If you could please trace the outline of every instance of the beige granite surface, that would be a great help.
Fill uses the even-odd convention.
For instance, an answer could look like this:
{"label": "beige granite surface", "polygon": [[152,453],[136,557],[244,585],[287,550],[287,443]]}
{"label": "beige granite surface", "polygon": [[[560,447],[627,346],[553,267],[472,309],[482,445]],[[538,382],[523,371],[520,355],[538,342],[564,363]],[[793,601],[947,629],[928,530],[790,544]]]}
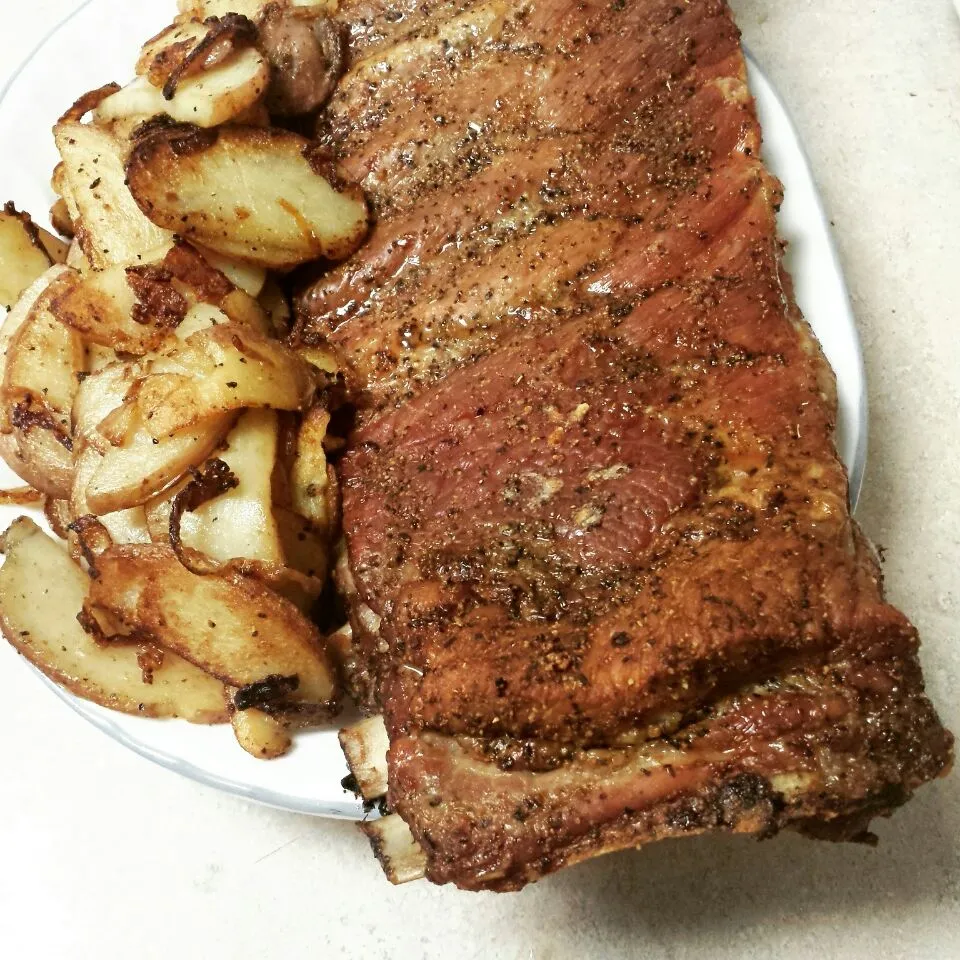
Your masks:
{"label": "beige granite surface", "polygon": [[[272,812],[198,787],[128,753],[79,719],[7,657],[0,675],[4,723],[0,765],[0,957],[41,958],[345,957],[646,958],[960,958],[960,807],[957,776],[927,788],[891,821],[879,824],[879,849],[819,845],[790,836],[762,843],[730,838],[676,842],[591,862],[513,896],[471,895],[419,885],[390,889],[353,826]],[[870,460],[859,517],[869,534],[885,546],[889,594],[921,628],[929,688],[947,723],[960,731],[960,425],[960,25],[950,0],[732,0],[746,41],[789,105],[808,149],[835,230],[863,339],[871,402]],[[74,0],[3,0],[1,82]]]}

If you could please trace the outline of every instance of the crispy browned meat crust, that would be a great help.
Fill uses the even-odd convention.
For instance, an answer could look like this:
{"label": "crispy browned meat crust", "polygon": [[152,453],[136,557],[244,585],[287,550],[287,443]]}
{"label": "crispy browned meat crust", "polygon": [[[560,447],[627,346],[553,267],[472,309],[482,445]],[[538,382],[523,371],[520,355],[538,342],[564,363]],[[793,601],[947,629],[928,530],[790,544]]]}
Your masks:
{"label": "crispy browned meat crust", "polygon": [[[410,5],[353,0],[340,7],[352,30],[351,64],[321,123],[345,171],[363,183],[378,219],[369,244],[305,295],[296,336],[337,349],[360,417],[342,465],[353,622],[373,704],[382,703],[391,737],[390,800],[427,852],[430,878],[471,888],[511,888],[584,856],[674,834],[721,827],[765,834],[791,822],[812,833],[858,835],[871,815],[888,810],[949,764],[951,742],[922,694],[914,628],[884,600],[878,569],[848,512],[846,475],[833,446],[836,407],[832,373],[795,305],[775,229],[781,189],[759,158],[760,134],[736,30],[723,0],[429,2]],[[716,747],[736,720],[739,739],[725,752]]]}

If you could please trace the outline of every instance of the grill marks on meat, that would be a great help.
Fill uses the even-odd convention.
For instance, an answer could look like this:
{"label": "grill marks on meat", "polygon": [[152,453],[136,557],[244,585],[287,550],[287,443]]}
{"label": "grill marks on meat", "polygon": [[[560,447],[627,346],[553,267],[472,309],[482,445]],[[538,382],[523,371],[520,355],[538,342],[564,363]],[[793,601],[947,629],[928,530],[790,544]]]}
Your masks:
{"label": "grill marks on meat", "polygon": [[849,836],[949,763],[950,741],[921,693],[914,629],[883,600],[879,572],[847,509],[845,475],[832,444],[836,403],[832,375],[793,301],[775,230],[780,188],[758,160],[760,137],[735,28],[721,0],[566,4],[558,0],[383,4],[356,0],[340,7],[351,34],[351,63],[321,122],[341,163],[363,182],[379,219],[367,247],[321,280],[302,300],[298,336],[333,347],[343,361],[359,421],[341,465],[351,618],[372,705],[381,702],[391,738],[390,801],[427,851],[430,878],[470,887],[513,888],[566,862],[667,835],[718,827],[764,833],[789,823]]}

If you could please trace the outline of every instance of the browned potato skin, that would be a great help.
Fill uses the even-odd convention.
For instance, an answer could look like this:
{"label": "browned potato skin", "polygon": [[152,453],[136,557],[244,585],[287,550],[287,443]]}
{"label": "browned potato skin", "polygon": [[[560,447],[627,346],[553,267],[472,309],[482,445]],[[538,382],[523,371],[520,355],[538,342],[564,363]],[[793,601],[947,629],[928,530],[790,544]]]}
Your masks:
{"label": "browned potato skin", "polygon": [[276,717],[255,708],[246,710],[236,711],[230,720],[238,743],[250,755],[263,760],[275,759],[288,753],[292,745],[288,721],[280,717]]}
{"label": "browned potato skin", "polygon": [[180,717],[198,723],[221,723],[228,720],[228,709],[223,699],[222,686],[178,657],[168,654],[154,672],[152,684],[143,683],[137,647],[126,643],[104,649],[82,629],[76,619],[88,581],[87,575],[71,560],[63,547],[44,534],[30,519],[20,517],[3,536],[3,547],[8,559],[0,570],[0,628],[8,641],[49,678],[76,695],[110,709],[135,715],[154,717]]}
{"label": "browned potato skin", "polygon": [[[211,130],[187,125],[161,124],[146,132],[132,148],[126,167],[128,187],[141,211],[155,224],[226,255],[277,270],[287,270],[319,258],[340,261],[360,247],[370,226],[364,196],[360,187],[342,184],[334,165],[301,136],[279,128],[229,126]],[[191,204],[185,197],[184,184],[200,184],[215,197],[217,184],[208,174],[216,159],[227,150],[235,156],[255,156],[257,164],[292,160],[297,166],[296,175],[316,184],[318,189],[331,189],[341,199],[349,200],[361,212],[342,232],[328,231],[320,218],[312,222],[286,201],[273,195],[280,187],[270,186],[271,196],[251,196],[244,199],[255,211],[239,206],[228,214],[210,211],[210,198]],[[251,240],[253,230],[262,231]]]}
{"label": "browned potato skin", "polygon": [[12,308],[25,290],[51,266],[65,262],[68,245],[35,225],[28,214],[17,211],[13,203],[8,202],[0,210],[0,308]]}
{"label": "browned potato skin", "polygon": [[[242,574],[199,576],[182,567],[172,548],[155,545],[113,545],[97,558],[98,578],[92,581],[86,609],[93,614],[103,609],[130,630],[139,631],[163,648],[171,650],[228,685],[242,688],[274,676],[298,675],[301,685],[291,697],[294,704],[312,707],[329,716],[335,710],[336,680],[334,668],[327,663],[323,640],[315,626],[291,603],[260,582]],[[240,623],[247,634],[246,641],[231,633]]]}
{"label": "browned potato skin", "polygon": [[61,499],[68,497],[73,475],[72,443],[69,434],[69,408],[77,386],[76,375],[85,367],[85,351],[79,337],[56,322],[49,312],[50,301],[71,272],[62,267],[53,267],[47,271],[7,318],[0,336],[0,385],[0,455],[21,478],[43,494]]}

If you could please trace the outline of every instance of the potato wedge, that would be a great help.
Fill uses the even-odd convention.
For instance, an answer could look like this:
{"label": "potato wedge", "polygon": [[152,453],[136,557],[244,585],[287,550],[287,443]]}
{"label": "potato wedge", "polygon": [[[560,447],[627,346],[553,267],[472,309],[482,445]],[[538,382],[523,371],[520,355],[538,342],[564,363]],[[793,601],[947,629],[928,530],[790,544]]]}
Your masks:
{"label": "potato wedge", "polygon": [[161,664],[152,671],[152,682],[146,684],[136,645],[115,643],[101,646],[83,630],[76,619],[88,592],[90,579],[70,558],[64,547],[43,533],[33,521],[23,517],[15,522],[3,537],[6,560],[0,571],[0,626],[7,640],[47,676],[77,695],[101,705],[127,713],[158,717],[180,717],[198,723],[219,723],[228,720],[222,684],[172,653],[165,653]]}
{"label": "potato wedge", "polygon": [[[141,362],[112,363],[101,371],[86,378],[78,391],[72,413],[73,432],[78,446],[78,456],[91,456],[84,453],[85,448],[92,448],[100,458],[95,471],[85,464],[85,495],[88,511],[99,516],[143,505],[181,477],[193,466],[202,463],[228,432],[234,417],[228,414],[209,417],[194,424],[191,428],[157,440],[145,429],[135,403],[124,404],[125,398],[135,390],[140,378],[148,368]],[[123,437],[109,436],[107,427],[116,428],[118,420],[125,420]],[[76,501],[78,494],[71,489],[70,498]]]}
{"label": "potato wedge", "polygon": [[65,200],[75,208],[70,211],[84,255],[94,269],[102,269],[112,264],[137,262],[140,255],[171,241],[172,233],[160,228],[145,217],[131,196],[125,182],[125,149],[122,143],[108,132],[91,125],[68,121],[57,124],[54,130],[54,136],[64,164],[63,175],[68,188]]}
{"label": "potato wedge", "polygon": [[185,429],[156,440],[138,418],[127,438],[118,446],[112,446],[104,453],[86,488],[86,498],[91,512],[99,516],[142,505],[182,476],[193,466],[204,461],[229,431],[233,418],[231,414],[219,414],[196,422]]}
{"label": "potato wedge", "polygon": [[25,320],[12,335],[6,348],[3,368],[3,388],[6,396],[29,396],[46,407],[57,419],[60,426],[69,434],[69,415],[79,384],[78,374],[86,369],[86,352],[81,338],[73,331],[59,323],[50,308],[63,286],[71,281],[69,273],[61,271],[56,273],[33,307]]}
{"label": "potato wedge", "polygon": [[261,710],[252,708],[247,710],[238,710],[232,715],[231,722],[237,741],[246,752],[259,759],[274,759],[288,753],[293,743],[289,731],[290,724],[285,718],[273,716]]}
{"label": "potato wedge", "polygon": [[324,581],[329,570],[331,553],[329,538],[325,532],[320,531],[308,520],[293,511],[280,507],[274,507],[273,513],[283,550],[283,562],[305,576]]}
{"label": "potato wedge", "polygon": [[324,449],[324,444],[330,420],[330,414],[321,407],[314,407],[303,418],[297,440],[296,452],[291,471],[291,505],[293,510],[310,521],[315,528],[327,536],[331,536],[338,520],[339,507],[336,480],[332,468],[328,465]]}
{"label": "potato wedge", "polygon": [[97,429],[107,416],[120,406],[146,368],[142,362],[119,362],[115,361],[84,378],[75,395],[71,414],[72,434],[78,443],[89,442],[102,453],[109,444],[98,434]]}
{"label": "potato wedge", "polygon": [[168,100],[147,76],[139,77],[101,103],[94,114],[96,123],[105,124],[127,118],[140,118],[144,120],[164,114],[179,122],[191,123],[204,128],[215,127],[229,122],[249,109],[263,97],[270,81],[270,67],[265,58],[255,49],[247,49],[233,55],[223,63],[180,81],[172,98]]}
{"label": "potato wedge", "polygon": [[189,302],[156,267],[132,267],[113,265],[80,278],[53,301],[50,309],[60,322],[80,334],[84,340],[128,354],[139,356],[159,349],[173,338],[175,329],[189,311]]}
{"label": "potato wedge", "polygon": [[[322,639],[315,626],[291,604],[258,581],[244,575],[200,576],[185,569],[169,546],[112,546],[97,558],[98,579],[92,582],[86,608],[93,613],[102,609],[129,628],[143,631],[162,647],[178,654],[229,685],[245,690],[253,685],[282,686],[282,701],[331,710],[337,694],[334,671],[327,662]],[[263,702],[248,702],[248,707],[277,702],[265,691]]]}
{"label": "potato wedge", "polygon": [[[98,518],[108,532],[115,543],[125,544],[136,543],[151,543],[151,538],[143,505],[101,515]],[[102,457],[92,446],[81,446],[76,458],[73,487],[69,504],[71,519],[76,519],[93,513],[87,500],[86,492],[92,478],[102,461]]]}
{"label": "potato wedge", "polygon": [[174,65],[179,62],[183,54],[193,49],[208,34],[208,30],[200,20],[182,20],[165,28],[145,43],[142,48],[135,69],[136,75],[148,78],[157,88],[162,88]]}
{"label": "potato wedge", "polygon": [[11,309],[26,289],[52,266],[65,262],[68,247],[65,243],[37,226],[26,213],[18,212],[12,203],[7,203],[0,210],[0,308]]}
{"label": "potato wedge", "polygon": [[277,415],[271,410],[251,410],[241,415],[224,442],[224,447],[217,455],[228,467],[238,482],[235,487],[206,502],[193,511],[184,513],[180,525],[181,541],[185,547],[199,551],[214,560],[223,562],[238,558],[252,559],[280,565],[284,564],[284,553],[271,503],[271,471],[277,455]]}
{"label": "potato wedge", "polygon": [[[336,170],[303,138],[286,130],[237,127],[208,130],[187,126],[157,128],[135,143],[126,166],[130,190],[143,213],[154,222],[229,257],[273,269],[285,270],[318,258],[342,259],[358,248],[369,226],[366,203],[359,187],[337,188]],[[236,183],[244,184],[243,198],[237,198]]]}
{"label": "potato wedge", "polygon": [[47,272],[27,293],[6,319],[0,339],[2,343],[0,425],[3,436],[0,453],[12,469],[25,481],[46,495],[64,499],[72,484],[73,462],[69,411],[78,386],[78,375],[85,367],[85,350],[79,337],[56,321],[49,311],[50,300],[68,273],[67,268],[57,267]]}
{"label": "potato wedge", "polygon": [[264,268],[238,261],[222,255],[209,248],[198,246],[199,252],[210,265],[221,272],[238,288],[251,297],[256,298],[261,295],[267,280],[267,273]]}
{"label": "potato wedge", "polygon": [[311,368],[286,346],[251,329],[230,324],[212,327],[194,334],[181,346],[162,355],[153,363],[151,375],[144,380],[137,398],[144,424],[154,437],[160,438],[188,427],[203,417],[248,408],[270,408],[280,410],[300,410],[309,406],[315,390],[315,379]]}
{"label": "potato wedge", "polygon": [[[72,240],[75,234],[73,222],[66,201],[62,198],[58,198],[52,206],[50,212],[50,220],[53,227],[62,236]],[[64,263],[69,253],[71,244],[66,244],[66,250],[64,254]]]}

